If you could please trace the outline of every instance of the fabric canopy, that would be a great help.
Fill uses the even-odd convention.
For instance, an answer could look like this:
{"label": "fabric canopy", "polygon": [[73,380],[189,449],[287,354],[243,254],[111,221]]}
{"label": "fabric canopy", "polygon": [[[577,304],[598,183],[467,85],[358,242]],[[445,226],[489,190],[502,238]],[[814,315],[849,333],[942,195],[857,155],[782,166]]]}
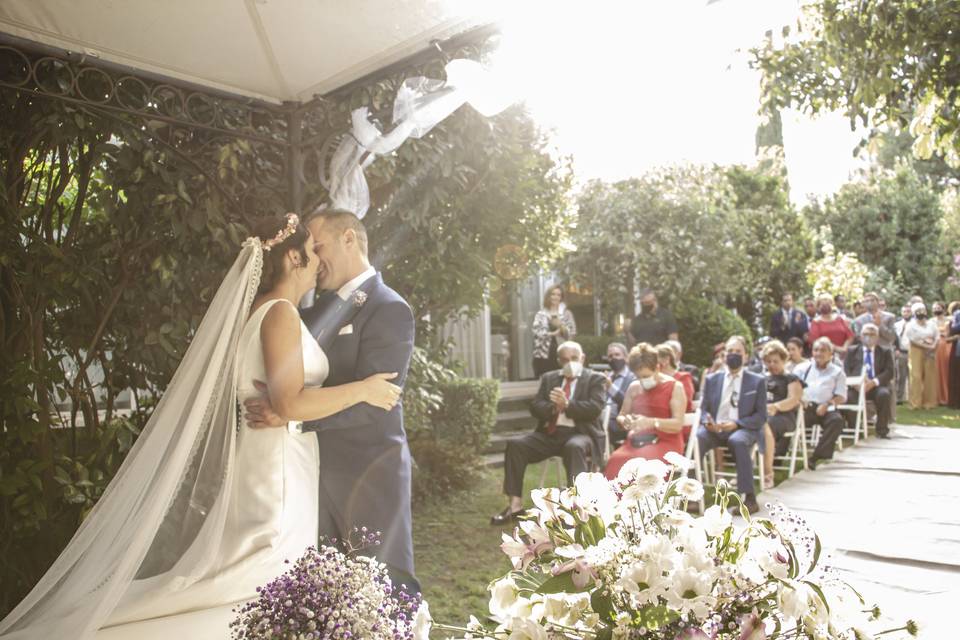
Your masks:
{"label": "fabric canopy", "polygon": [[272,103],[305,102],[430,47],[433,40],[444,40],[489,22],[482,9],[485,3],[448,0],[5,0],[0,3],[0,31],[15,37],[82,54],[153,74]]}

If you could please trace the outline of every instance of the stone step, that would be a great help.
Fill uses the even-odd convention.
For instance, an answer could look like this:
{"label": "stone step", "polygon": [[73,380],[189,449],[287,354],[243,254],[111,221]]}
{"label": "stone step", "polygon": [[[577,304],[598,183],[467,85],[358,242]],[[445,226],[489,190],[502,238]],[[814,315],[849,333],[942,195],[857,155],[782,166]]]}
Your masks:
{"label": "stone step", "polygon": [[537,421],[530,413],[528,409],[503,412],[498,413],[497,420],[493,430],[494,434],[524,430],[532,430],[537,426]]}
{"label": "stone step", "polygon": [[495,454],[486,454],[481,457],[481,466],[488,469],[498,469],[503,467],[504,463],[503,455],[494,453]]}
{"label": "stone step", "polygon": [[502,413],[520,411],[524,411],[529,412],[530,403],[534,396],[530,395],[529,397],[515,398],[501,398],[497,406],[498,413]]}

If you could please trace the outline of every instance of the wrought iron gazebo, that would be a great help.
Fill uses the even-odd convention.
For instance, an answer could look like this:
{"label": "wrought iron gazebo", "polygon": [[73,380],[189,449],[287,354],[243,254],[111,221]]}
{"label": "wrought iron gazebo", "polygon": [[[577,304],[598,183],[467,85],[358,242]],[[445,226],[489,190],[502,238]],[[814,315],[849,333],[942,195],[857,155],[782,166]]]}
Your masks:
{"label": "wrought iron gazebo", "polygon": [[[443,64],[455,57],[476,58],[495,42],[498,27],[479,16],[446,11],[435,2],[390,3],[321,3],[301,1],[284,4],[283,12],[270,0],[203,3],[209,11],[199,23],[182,14],[185,8],[146,2],[131,2],[122,7],[100,0],[102,13],[90,3],[14,0],[0,5],[0,87],[73,104],[79,109],[112,119],[135,135],[150,136],[205,176],[245,219],[252,215],[251,195],[267,193],[288,210],[300,212],[314,207],[325,198],[323,174],[336,143],[349,129],[351,109],[367,105],[375,116],[386,114],[391,105],[378,103],[381,95],[394,95],[399,84],[410,75],[442,76]],[[243,179],[224,182],[216,171],[218,152],[229,142],[244,147],[243,165],[233,168]],[[222,46],[231,57],[198,58],[193,66],[184,66],[184,52],[208,53]],[[145,24],[154,24],[160,32],[129,33]],[[312,68],[308,56],[323,56]],[[230,39],[239,35],[249,39],[238,43]]]}

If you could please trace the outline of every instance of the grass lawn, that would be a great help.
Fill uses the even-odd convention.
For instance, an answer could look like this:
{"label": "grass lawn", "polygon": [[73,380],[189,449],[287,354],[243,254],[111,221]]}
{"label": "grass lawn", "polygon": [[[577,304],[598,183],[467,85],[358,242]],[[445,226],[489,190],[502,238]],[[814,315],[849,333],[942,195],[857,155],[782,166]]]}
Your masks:
{"label": "grass lawn", "polygon": [[915,410],[911,409],[906,405],[901,405],[897,407],[896,418],[897,423],[908,425],[933,426],[940,426],[954,428],[960,428],[960,411],[945,407],[939,407],[935,409],[923,410]]}

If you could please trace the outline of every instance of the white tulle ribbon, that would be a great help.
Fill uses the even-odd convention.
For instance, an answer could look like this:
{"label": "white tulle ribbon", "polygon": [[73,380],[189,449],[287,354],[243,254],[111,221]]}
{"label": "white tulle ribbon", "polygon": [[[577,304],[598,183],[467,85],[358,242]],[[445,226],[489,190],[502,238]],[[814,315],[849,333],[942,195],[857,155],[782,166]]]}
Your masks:
{"label": "white tulle ribbon", "polygon": [[488,118],[502,111],[513,101],[501,88],[501,83],[478,63],[471,60],[457,59],[449,62],[445,67],[446,81],[417,76],[405,80],[399,89],[394,104],[392,126],[385,134],[369,117],[368,107],[356,108],[351,115],[351,131],[340,142],[331,159],[329,173],[322,178],[323,186],[328,190],[330,206],[350,210],[362,218],[370,207],[369,190],[363,171],[377,156],[391,153],[409,138],[420,138],[464,104],[468,104]]}

